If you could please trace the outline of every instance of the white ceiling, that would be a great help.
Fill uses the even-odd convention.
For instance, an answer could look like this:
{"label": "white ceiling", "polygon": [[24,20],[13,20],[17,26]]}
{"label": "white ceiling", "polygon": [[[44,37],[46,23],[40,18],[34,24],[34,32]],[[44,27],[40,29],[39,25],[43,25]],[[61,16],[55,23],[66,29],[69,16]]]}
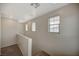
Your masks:
{"label": "white ceiling", "polygon": [[1,9],[1,13],[2,13],[6,16],[12,18],[13,18],[20,22],[24,22],[34,18],[42,15],[51,11],[53,11],[66,5],[67,5],[69,4],[59,3],[40,3],[40,6],[39,7],[35,9],[34,7],[29,4],[31,3],[2,3],[4,4],[0,4]]}

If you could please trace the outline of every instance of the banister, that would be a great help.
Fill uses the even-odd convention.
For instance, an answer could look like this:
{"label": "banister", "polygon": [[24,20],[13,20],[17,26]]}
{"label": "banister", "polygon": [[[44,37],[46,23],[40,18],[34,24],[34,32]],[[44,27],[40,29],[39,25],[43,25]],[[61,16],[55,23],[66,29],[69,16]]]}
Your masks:
{"label": "banister", "polygon": [[28,56],[32,56],[32,38],[30,38],[20,33],[17,33],[17,35],[25,39],[26,40],[28,40],[28,44],[27,42],[28,46]]}

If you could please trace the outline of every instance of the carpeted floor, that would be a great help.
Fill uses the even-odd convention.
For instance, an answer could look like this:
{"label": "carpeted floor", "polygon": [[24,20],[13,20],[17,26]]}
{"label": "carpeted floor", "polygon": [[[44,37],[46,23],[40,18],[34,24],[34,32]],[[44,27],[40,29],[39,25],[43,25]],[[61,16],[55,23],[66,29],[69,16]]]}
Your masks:
{"label": "carpeted floor", "polygon": [[44,51],[36,51],[38,52],[33,52],[33,56],[51,56],[49,54]]}
{"label": "carpeted floor", "polygon": [[[14,45],[2,48],[1,49],[1,56],[23,56],[18,46],[16,44]],[[36,56],[49,56],[49,54],[43,51],[36,51],[38,52],[34,51],[36,52],[31,55]]]}
{"label": "carpeted floor", "polygon": [[1,56],[22,56],[22,54],[18,46],[16,45],[11,45],[13,46],[9,46],[7,47],[1,48]]}

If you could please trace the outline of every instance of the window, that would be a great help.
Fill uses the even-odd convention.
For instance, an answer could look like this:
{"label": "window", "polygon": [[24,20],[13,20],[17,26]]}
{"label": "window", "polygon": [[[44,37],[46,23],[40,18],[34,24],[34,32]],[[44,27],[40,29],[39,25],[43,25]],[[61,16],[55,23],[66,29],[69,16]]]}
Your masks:
{"label": "window", "polygon": [[48,31],[51,32],[59,32],[59,28],[60,20],[60,16],[56,16],[54,17],[50,17],[48,21]]}
{"label": "window", "polygon": [[34,31],[35,33],[36,29],[36,23],[34,21],[32,24],[32,31]]}
{"label": "window", "polygon": [[26,23],[25,28],[25,30],[28,31],[28,25]]}

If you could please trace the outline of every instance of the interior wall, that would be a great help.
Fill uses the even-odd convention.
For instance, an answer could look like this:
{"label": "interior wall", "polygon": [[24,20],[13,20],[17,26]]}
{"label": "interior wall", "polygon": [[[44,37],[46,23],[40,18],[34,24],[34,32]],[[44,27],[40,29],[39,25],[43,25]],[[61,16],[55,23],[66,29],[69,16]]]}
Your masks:
{"label": "interior wall", "polygon": [[[78,35],[77,34],[78,38],[79,38],[79,26],[78,28],[78,33],[77,31]],[[79,22],[79,12],[78,13],[78,24]],[[79,6],[78,5],[78,9],[79,11]],[[79,39],[78,40],[79,43]],[[77,46],[79,47],[79,45]],[[77,49],[79,50],[79,48]]]}
{"label": "interior wall", "polygon": [[17,26],[17,22],[8,18],[4,17],[2,17],[2,32],[1,36],[2,34],[1,46],[4,47],[9,46],[15,44],[16,44],[16,38]]}
{"label": "interior wall", "polygon": [[0,18],[0,49],[1,47],[1,16]]}
{"label": "interior wall", "polygon": [[1,14],[0,16],[0,56],[1,54]]}
{"label": "interior wall", "polygon": [[[79,37],[78,39],[77,35],[78,37],[77,32],[79,31],[78,28],[78,22],[77,24],[78,20],[78,14],[79,10],[78,7],[79,5],[77,4],[69,4],[71,5],[64,6],[64,7],[59,9],[46,14],[36,18],[25,23],[26,24],[30,25],[29,26],[29,31],[25,31],[25,35],[27,35],[27,36],[32,38],[33,40],[33,51],[36,51],[41,49],[47,52],[51,55],[78,55],[78,50],[79,52],[78,48],[79,42],[78,41]],[[57,16],[55,15],[60,16],[60,23],[61,21],[60,26],[60,32],[58,33],[52,33],[48,32],[48,18],[51,16]],[[31,29],[31,24],[32,22],[36,22],[36,32],[32,32]]]}
{"label": "interior wall", "polygon": [[2,19],[2,24],[1,22],[2,26],[1,24],[2,32],[1,36],[2,34],[1,46],[4,47],[5,47],[16,44],[16,39],[17,41],[16,37],[16,33],[18,33],[16,32],[23,33],[23,29],[24,29],[22,25],[24,24],[19,23],[16,21],[15,20],[15,19],[8,18],[3,16]]}
{"label": "interior wall", "polygon": [[21,33],[24,34],[24,27],[25,27],[23,23],[17,23],[17,33]]}

